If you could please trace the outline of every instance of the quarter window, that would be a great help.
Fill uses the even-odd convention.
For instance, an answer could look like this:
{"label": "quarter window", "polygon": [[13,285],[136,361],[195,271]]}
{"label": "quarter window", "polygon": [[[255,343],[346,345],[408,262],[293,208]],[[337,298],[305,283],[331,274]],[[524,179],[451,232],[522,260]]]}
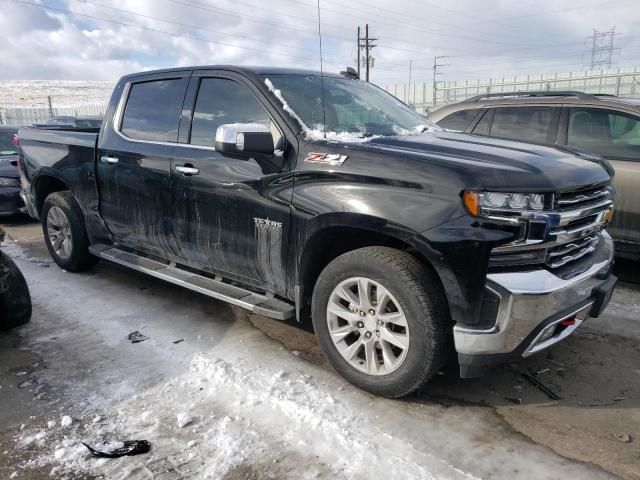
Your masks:
{"label": "quarter window", "polygon": [[640,159],[640,118],[629,114],[609,110],[594,108],[570,108],[567,138],[567,145],[612,158]]}
{"label": "quarter window", "polygon": [[121,130],[123,134],[133,139],[150,141],[169,142],[177,142],[178,128],[184,93],[185,84],[183,79],[166,79],[132,84],[122,122]]}
{"label": "quarter window", "polygon": [[[201,80],[196,102],[193,117],[190,140],[190,144],[213,147],[215,143],[216,130],[220,125],[238,123],[251,123],[263,125],[267,128],[271,128],[272,133],[278,132],[265,109],[251,92],[244,86],[232,80],[217,78],[205,78]],[[274,144],[278,145],[275,137]]]}
{"label": "quarter window", "polygon": [[441,120],[437,122],[440,127],[450,130],[460,131],[464,131],[477,114],[478,110],[476,109],[470,109],[466,110],[462,110],[452,113]]}
{"label": "quarter window", "polygon": [[527,106],[523,107],[506,107],[496,108],[494,114],[489,134],[490,136],[521,140],[530,142],[543,143],[547,142],[547,138],[551,127],[551,120],[553,111],[553,107],[546,107]]}

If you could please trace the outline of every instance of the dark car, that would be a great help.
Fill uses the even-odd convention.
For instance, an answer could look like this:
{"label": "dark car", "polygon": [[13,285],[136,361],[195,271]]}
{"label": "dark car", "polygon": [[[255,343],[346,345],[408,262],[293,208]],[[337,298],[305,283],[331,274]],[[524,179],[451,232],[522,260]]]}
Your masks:
{"label": "dark car", "polygon": [[[30,320],[32,311],[31,299],[28,287],[24,277],[13,260],[4,252],[0,249],[0,331],[10,329],[28,322]],[[0,245],[4,240],[4,232],[0,227]]]}
{"label": "dark car", "polygon": [[616,242],[616,254],[640,260],[640,98],[624,98],[611,95],[594,95],[571,91],[553,92],[527,92],[505,93],[476,96],[460,103],[445,106],[430,114],[429,118],[444,128],[473,134],[566,146],[597,154],[608,160],[616,171],[614,182],[617,191],[616,210],[608,229]]}
{"label": "dark car", "polygon": [[52,117],[43,122],[42,122],[37,125],[50,126],[74,127],[79,128],[100,128],[103,120],[99,117],[88,117],[66,116],[55,116],[57,117]]}
{"label": "dark car", "polygon": [[320,345],[335,369],[360,388],[393,398],[414,391],[435,375],[455,348],[463,377],[478,375],[493,364],[534,354],[566,338],[589,317],[598,317],[607,304],[617,279],[611,273],[614,246],[605,229],[615,196],[606,164],[592,157],[558,148],[443,131],[378,87],[353,77],[290,69],[203,66],[126,75],[116,85],[101,129],[20,129],[24,194],[30,213],[41,220],[49,252],[57,264],[71,273],[89,269],[100,257],[274,319],[311,318]]}
{"label": "dark car", "polygon": [[18,167],[18,148],[15,143],[15,138],[18,132],[19,127],[0,126],[0,216],[12,215],[20,212],[24,205],[20,195],[21,188]]}

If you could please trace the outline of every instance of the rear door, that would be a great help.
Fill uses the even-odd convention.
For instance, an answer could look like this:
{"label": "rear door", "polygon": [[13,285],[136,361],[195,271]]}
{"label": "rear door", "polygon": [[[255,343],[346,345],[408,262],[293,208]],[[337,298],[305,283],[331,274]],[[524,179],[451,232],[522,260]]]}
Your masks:
{"label": "rear door", "polygon": [[633,112],[595,106],[577,106],[567,105],[559,135],[559,142],[586,151],[598,154],[609,160],[616,172],[614,182],[617,192],[614,218],[608,230],[616,240],[622,240],[636,243],[640,241],[640,115]]}
{"label": "rear door", "polygon": [[172,222],[171,159],[178,135],[180,116],[190,72],[184,71],[140,77],[125,85],[121,99],[113,118],[102,130],[98,148],[97,174],[101,200],[100,207],[102,216],[118,243],[164,257],[177,253]]}
{"label": "rear door", "polygon": [[183,262],[198,268],[231,275],[249,283],[280,291],[284,284],[285,248],[288,242],[284,241],[289,225],[292,177],[282,170],[287,156],[277,155],[264,159],[242,159],[217,152],[214,147],[217,127],[221,125],[239,123],[261,124],[271,129],[276,147],[284,141],[282,128],[273,120],[275,112],[254,85],[239,74],[221,71],[193,71],[180,130],[181,143],[175,148],[171,172],[173,184],[174,199],[171,211],[176,220],[178,249]]}

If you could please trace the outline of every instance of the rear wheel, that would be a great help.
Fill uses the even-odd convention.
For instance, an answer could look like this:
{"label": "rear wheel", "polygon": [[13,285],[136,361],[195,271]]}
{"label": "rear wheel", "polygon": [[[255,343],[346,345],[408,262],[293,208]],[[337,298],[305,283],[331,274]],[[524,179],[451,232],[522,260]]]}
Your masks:
{"label": "rear wheel", "polygon": [[367,247],[344,254],[329,264],[319,276],[313,295],[313,324],[321,347],[335,369],[351,382],[372,393],[388,397],[401,397],[417,389],[437,373],[446,360],[451,346],[449,317],[443,290],[434,273],[408,253],[385,247]]}
{"label": "rear wheel", "polygon": [[67,191],[51,193],[44,201],[41,217],[45,242],[52,258],[61,268],[73,272],[85,271],[94,265],[99,260],[88,251],[90,245],[84,222],[84,217],[80,208],[71,193]]}

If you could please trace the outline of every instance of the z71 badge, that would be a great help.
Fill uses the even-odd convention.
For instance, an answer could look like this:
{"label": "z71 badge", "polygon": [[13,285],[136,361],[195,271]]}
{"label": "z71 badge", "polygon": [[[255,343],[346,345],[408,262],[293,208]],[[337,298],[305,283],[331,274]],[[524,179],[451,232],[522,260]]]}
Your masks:
{"label": "z71 badge", "polygon": [[334,166],[338,166],[342,165],[347,158],[346,155],[311,152],[305,157],[304,161],[310,163],[314,163],[327,165]]}

